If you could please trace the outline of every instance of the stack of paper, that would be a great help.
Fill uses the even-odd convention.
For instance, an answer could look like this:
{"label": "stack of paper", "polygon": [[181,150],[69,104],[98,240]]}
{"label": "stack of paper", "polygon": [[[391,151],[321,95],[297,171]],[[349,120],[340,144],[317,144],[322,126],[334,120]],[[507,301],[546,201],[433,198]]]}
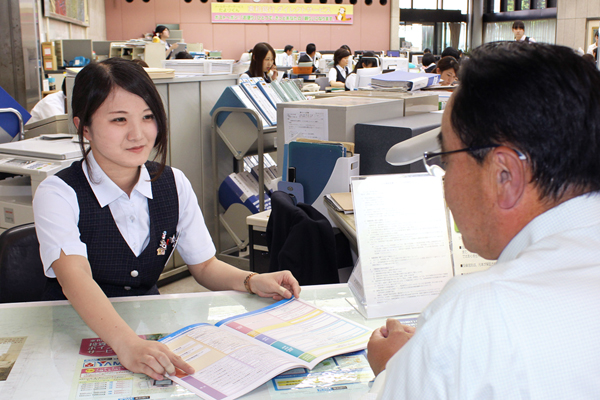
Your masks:
{"label": "stack of paper", "polygon": [[440,77],[438,74],[418,73],[412,73],[398,70],[396,71],[375,76],[371,79],[371,86],[374,88],[400,88],[411,91],[430,86],[438,83]]}

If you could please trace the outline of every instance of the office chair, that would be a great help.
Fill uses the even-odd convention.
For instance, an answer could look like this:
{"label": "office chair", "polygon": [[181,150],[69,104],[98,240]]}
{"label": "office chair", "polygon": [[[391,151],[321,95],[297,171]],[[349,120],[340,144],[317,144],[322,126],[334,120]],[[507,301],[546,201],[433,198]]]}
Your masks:
{"label": "office chair", "polygon": [[46,282],[48,278],[44,275],[34,223],[30,223],[11,228],[0,235],[0,303],[24,302],[41,300]]}

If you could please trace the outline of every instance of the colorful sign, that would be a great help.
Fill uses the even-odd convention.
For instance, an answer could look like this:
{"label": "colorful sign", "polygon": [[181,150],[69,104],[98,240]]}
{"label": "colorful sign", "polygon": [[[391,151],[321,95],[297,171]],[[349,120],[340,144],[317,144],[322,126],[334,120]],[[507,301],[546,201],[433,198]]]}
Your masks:
{"label": "colorful sign", "polygon": [[344,4],[340,5],[316,4],[278,4],[274,3],[264,4],[240,3],[211,3],[211,19],[212,23],[258,23],[262,24],[283,23],[318,24],[353,24],[353,6]]}

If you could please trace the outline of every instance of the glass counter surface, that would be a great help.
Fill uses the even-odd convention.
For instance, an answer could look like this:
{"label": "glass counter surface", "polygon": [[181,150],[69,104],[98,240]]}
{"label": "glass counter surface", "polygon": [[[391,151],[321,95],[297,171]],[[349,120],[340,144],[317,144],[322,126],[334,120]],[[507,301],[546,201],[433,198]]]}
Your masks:
{"label": "glass counter surface", "polygon": [[[6,381],[0,381],[0,398],[21,400],[46,398],[69,399],[82,339],[98,337],[85,324],[67,301],[0,304],[0,338],[27,337],[19,355]],[[255,310],[273,303],[272,299],[232,291],[212,292],[119,298],[111,299],[116,310],[138,334],[170,333],[193,323],[205,322],[214,324],[224,318]],[[350,303],[355,301],[347,284],[303,286],[300,298],[320,308],[360,323],[374,329],[385,324],[385,319],[366,320]],[[267,383],[242,398],[246,399],[270,399]],[[338,399],[360,398],[361,394],[343,394],[327,393],[327,399]]]}

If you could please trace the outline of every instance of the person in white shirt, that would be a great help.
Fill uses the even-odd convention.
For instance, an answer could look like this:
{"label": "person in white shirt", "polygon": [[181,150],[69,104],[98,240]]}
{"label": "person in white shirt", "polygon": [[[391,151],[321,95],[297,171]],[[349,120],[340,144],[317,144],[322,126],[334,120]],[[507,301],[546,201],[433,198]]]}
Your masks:
{"label": "person in white shirt", "polygon": [[[368,359],[377,377],[374,388],[381,399],[478,399],[597,399],[600,392],[600,349],[598,345],[600,289],[600,118],[599,71],[570,48],[544,44],[523,45],[513,42],[484,44],[472,52],[469,62],[461,67],[461,85],[454,92],[444,112],[440,136],[441,152],[424,154],[427,164],[440,160],[445,170],[444,182],[445,198],[463,238],[465,248],[487,259],[498,259],[489,270],[452,278],[437,297],[420,315],[416,330],[391,319],[373,334],[368,346]],[[514,107],[513,98],[519,98],[527,107]],[[546,100],[560,97],[560,103]]]}
{"label": "person in white shirt", "polygon": [[532,38],[525,35],[525,29],[524,22],[522,21],[515,21],[512,26],[512,30],[515,38],[515,41],[518,41],[528,43],[535,43],[536,41]]}
{"label": "person in white shirt", "polygon": [[166,59],[172,58],[173,52],[175,50],[178,48],[178,44],[176,43],[169,45],[167,40],[170,36],[170,31],[167,27],[163,25],[158,25],[155,30],[155,35],[157,35],[162,43],[165,45],[165,53]]}
{"label": "person in white shirt", "polygon": [[51,117],[57,115],[63,115],[67,113],[66,106],[66,78],[62,83],[61,91],[47,95],[37,103],[31,111],[31,118],[26,122],[29,124]]}
{"label": "person in white shirt", "polygon": [[373,68],[378,67],[378,59],[374,52],[370,51],[365,51],[360,57],[357,62],[349,76],[346,79],[346,88],[349,90],[356,90],[358,83],[359,85],[357,71],[364,68]]}
{"label": "person in white shirt", "polygon": [[329,70],[328,75],[329,83],[331,87],[345,88],[346,79],[350,73],[348,67],[349,61],[351,54],[347,49],[343,48],[338,48],[334,53],[334,66]]}
{"label": "person in white shirt", "polygon": [[594,54],[594,49],[598,49],[598,45],[599,33],[597,29],[594,36],[594,43],[593,43],[589,46],[587,50],[587,54],[595,55]]}
{"label": "person in white shirt", "polygon": [[285,54],[282,58],[282,66],[285,67],[292,67],[293,65],[293,46],[291,45],[286,45],[284,49]]}
{"label": "person in white shirt", "polygon": [[[160,343],[140,339],[116,312],[107,297],[158,294],[156,283],[176,244],[192,275],[202,285],[213,290],[239,290],[277,299],[299,296],[300,289],[296,280],[289,271],[260,275],[241,270],[218,260],[195,195],[190,184],[181,171],[166,165],[167,149],[167,120],[162,101],[153,82],[140,65],[120,58],[111,58],[102,62],[89,64],[77,74],[73,91],[73,119],[84,155],[83,159],[42,182],[36,192],[33,204],[36,231],[40,245],[40,254],[46,274],[50,279],[43,294],[46,300],[67,299],[90,328],[115,350],[121,364],[133,372],[144,373],[156,380],[175,373],[175,367],[192,374],[194,369]],[[153,151],[157,162],[147,160]]]}

